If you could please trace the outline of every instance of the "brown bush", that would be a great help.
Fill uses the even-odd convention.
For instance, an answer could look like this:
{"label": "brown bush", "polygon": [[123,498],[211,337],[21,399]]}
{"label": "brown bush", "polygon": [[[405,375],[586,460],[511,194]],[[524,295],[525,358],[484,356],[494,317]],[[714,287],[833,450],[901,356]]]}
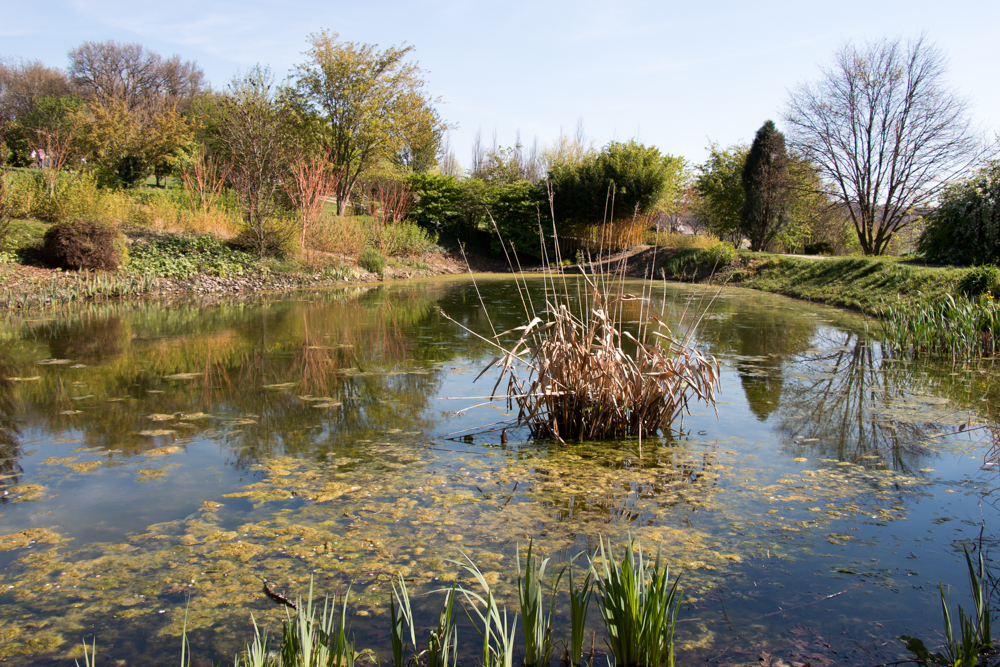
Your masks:
{"label": "brown bush", "polygon": [[118,229],[108,224],[92,220],[75,220],[52,225],[45,233],[43,253],[46,262],[51,265],[74,270],[115,270],[127,259],[127,250],[123,236]]}

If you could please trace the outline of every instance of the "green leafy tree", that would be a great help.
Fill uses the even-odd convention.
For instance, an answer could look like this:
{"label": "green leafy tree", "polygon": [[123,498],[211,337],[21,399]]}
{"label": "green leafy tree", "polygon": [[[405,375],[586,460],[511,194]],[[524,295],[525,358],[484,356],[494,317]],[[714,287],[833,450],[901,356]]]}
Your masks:
{"label": "green leafy tree", "polygon": [[[543,241],[539,226],[542,212],[548,208],[545,192],[541,186],[522,180],[513,183],[494,186],[488,193],[486,207],[496,223],[499,237],[494,232],[491,237],[491,250],[496,254],[502,253],[501,241],[508,249],[514,249],[518,254],[539,258],[543,257],[542,245]],[[551,235],[544,235],[544,242],[551,258]]]}
{"label": "green leafy tree", "polygon": [[360,177],[381,161],[394,159],[404,153],[426,145],[443,126],[430,98],[425,93],[422,72],[417,65],[406,60],[413,47],[390,47],[381,52],[375,45],[339,41],[337,34],[322,31],[311,35],[307,62],[297,67],[293,100],[297,106],[304,132],[315,134],[331,157],[334,167],[343,173],[336,191],[338,215],[344,214],[352,192]]}
{"label": "green leafy tree", "polygon": [[589,224],[647,214],[655,210],[666,192],[681,191],[684,162],[682,158],[661,154],[657,148],[645,146],[633,140],[628,142],[611,142],[596,155],[583,158],[576,163],[562,162],[550,168],[549,177],[552,186],[556,216],[560,222],[573,222]]}
{"label": "green leafy tree", "polygon": [[786,222],[775,238],[785,252],[803,252],[809,244],[834,251],[845,248],[853,235],[848,230],[849,223],[845,217],[843,208],[831,194],[829,186],[822,181],[819,167],[798,155],[789,154],[788,180],[790,199],[786,215]]}
{"label": "green leafy tree", "polygon": [[962,265],[1000,263],[1000,160],[994,160],[976,172],[972,177],[949,185],[944,191],[939,206],[931,215],[917,245],[918,251],[924,254],[925,260],[936,263]]}
{"label": "green leafy tree", "polygon": [[421,173],[411,176],[408,182],[413,195],[414,202],[409,217],[420,226],[440,235],[456,236],[461,226],[462,218],[461,210],[462,192],[458,180],[451,176]]}
{"label": "green leafy tree", "polygon": [[189,123],[178,113],[171,109],[153,115],[139,109],[130,111],[122,101],[111,101],[107,105],[94,101],[82,113],[80,142],[96,167],[102,183],[111,186],[135,187],[161,165],[166,165],[168,169],[175,163],[183,148],[193,140],[193,133]]}
{"label": "green leafy tree", "polygon": [[695,180],[695,189],[699,196],[699,200],[696,206],[696,215],[703,220],[710,230],[721,238],[739,239],[741,227],[741,215],[744,204],[744,194],[741,177],[749,150],[746,144],[737,144],[724,148],[713,142],[709,147],[710,154],[708,160],[697,167],[698,174]]}
{"label": "green leafy tree", "polygon": [[790,197],[788,178],[788,158],[783,134],[778,131],[772,121],[768,120],[757,132],[741,172],[741,183],[745,200],[741,211],[741,233],[749,238],[752,251],[766,250],[786,223]]}

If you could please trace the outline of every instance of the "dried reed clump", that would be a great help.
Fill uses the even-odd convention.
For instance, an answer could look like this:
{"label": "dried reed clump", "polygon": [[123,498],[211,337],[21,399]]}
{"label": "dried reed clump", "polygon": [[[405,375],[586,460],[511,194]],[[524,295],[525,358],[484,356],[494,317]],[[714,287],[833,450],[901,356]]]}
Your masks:
{"label": "dried reed clump", "polygon": [[[637,337],[622,328],[621,312],[625,302],[639,299],[630,295],[608,296],[609,285],[585,275],[590,298],[579,317],[564,303],[547,303],[548,323],[535,316],[528,325],[511,330],[521,334],[516,344],[482,371],[496,365],[502,371],[493,392],[508,375],[507,403],[518,403],[518,425],[528,425],[536,438],[600,440],[628,436],[648,436],[673,425],[687,409],[692,396],[713,406],[720,376],[719,362],[674,339],[666,325],[653,315],[647,317]],[[528,358],[529,376],[524,380],[516,374],[516,364]]]}

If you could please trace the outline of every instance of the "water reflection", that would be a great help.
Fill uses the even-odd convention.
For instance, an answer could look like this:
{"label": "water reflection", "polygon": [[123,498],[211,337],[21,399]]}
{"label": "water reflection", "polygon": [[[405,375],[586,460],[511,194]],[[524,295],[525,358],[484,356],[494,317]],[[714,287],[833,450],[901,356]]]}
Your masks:
{"label": "water reflection", "polygon": [[[981,405],[981,388],[953,370],[883,360],[850,317],[739,292],[722,294],[703,319],[696,342],[723,360],[728,404],[690,416],[686,431],[638,441],[572,444],[524,442],[515,430],[507,444],[448,440],[444,434],[512,417],[501,403],[456,418],[444,396],[478,396],[490,390],[490,381],[471,382],[493,352],[481,339],[441,318],[439,308],[480,336],[524,324],[522,306],[509,281],[480,281],[458,281],[216,304],[185,303],[166,310],[135,305],[98,307],[50,322],[28,322],[0,334],[0,424],[1,485],[34,484],[41,488],[35,504],[5,504],[0,535],[11,538],[0,562],[10,589],[0,599],[0,623],[39,643],[34,655],[63,656],[79,628],[99,627],[109,658],[133,662],[141,652],[172,659],[190,591],[188,628],[206,660],[229,660],[245,639],[250,613],[273,629],[283,616],[259,592],[262,577],[296,594],[316,575],[324,591],[352,582],[362,645],[384,643],[388,573],[412,577],[414,592],[436,589],[457,576],[447,560],[466,552],[495,577],[502,601],[514,604],[514,546],[531,535],[540,553],[556,556],[595,548],[597,539],[638,537],[684,571],[685,617],[704,620],[681,629],[690,659],[700,661],[734,634],[729,619],[715,612],[715,599],[743,610],[756,624],[744,632],[771,637],[787,617],[763,621],[756,606],[810,603],[812,581],[846,590],[844,570],[878,574],[835,601],[849,614],[875,615],[905,595],[908,610],[923,592],[892,580],[899,534],[933,528],[945,544],[959,522],[907,528],[913,506],[935,482],[920,474],[938,433],[957,429],[967,406]],[[683,335],[714,292],[672,286],[651,307]],[[803,606],[831,631],[840,632],[839,618],[822,619],[818,606]],[[622,317],[633,324],[640,318],[638,302],[630,302]]]}
{"label": "water reflection", "polygon": [[51,434],[72,430],[89,446],[129,457],[169,443],[198,436],[219,437],[235,452],[234,464],[243,467],[277,453],[302,454],[363,438],[391,424],[407,424],[412,430],[430,427],[424,415],[429,397],[435,394],[438,370],[430,361],[455,355],[456,350],[416,345],[410,337],[414,324],[438,317],[432,300],[419,294],[397,295],[378,290],[366,294],[264,304],[256,307],[240,304],[203,309],[192,305],[154,313],[86,315],[67,322],[28,325],[22,334],[21,364],[12,364],[8,375],[38,373],[40,380],[5,390],[23,400],[27,424]]}
{"label": "water reflection", "polygon": [[[745,299],[720,299],[710,317],[704,319],[698,335],[706,343],[713,354],[722,357],[735,357],[735,366],[749,407],[759,421],[766,421],[780,404],[784,382],[783,370],[789,359],[809,348],[817,327],[816,318],[804,317],[802,312],[773,306],[749,307]],[[746,300],[755,301],[754,297],[747,295]]]}
{"label": "water reflection", "polygon": [[[807,355],[786,371],[785,396],[780,408],[778,431],[783,438],[786,451],[793,456],[811,455],[912,474],[925,465],[927,457],[936,452],[929,437],[958,430],[968,418],[955,410],[955,405],[970,405],[967,387],[955,383],[952,376],[932,367],[884,359],[879,345],[867,341],[860,334],[827,331],[829,349]],[[942,376],[950,378],[950,382],[941,382]]]}
{"label": "water reflection", "polygon": [[19,411],[15,397],[15,386],[13,365],[5,361],[9,357],[10,343],[0,344],[0,503],[6,504],[10,500],[9,496],[11,488],[18,484],[21,475],[24,471],[19,461],[22,452],[19,443],[20,428],[15,418]]}

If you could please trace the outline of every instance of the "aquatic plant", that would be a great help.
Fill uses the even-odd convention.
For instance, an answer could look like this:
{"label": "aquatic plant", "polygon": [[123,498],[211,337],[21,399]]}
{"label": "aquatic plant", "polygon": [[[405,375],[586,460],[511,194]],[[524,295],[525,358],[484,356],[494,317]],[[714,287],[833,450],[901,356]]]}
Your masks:
{"label": "aquatic plant", "polygon": [[674,666],[674,635],[679,600],[677,596],[679,577],[669,582],[669,569],[659,552],[651,568],[640,547],[633,539],[629,541],[620,564],[616,562],[610,544],[606,548],[602,537],[599,548],[600,564],[590,563],[596,574],[596,585],[599,592],[599,608],[607,633],[605,640],[614,658],[614,664],[626,667]]}
{"label": "aquatic plant", "polygon": [[545,612],[542,585],[549,559],[545,558],[537,562],[532,553],[533,544],[530,539],[523,570],[519,552],[516,559],[518,574],[518,590],[525,649],[524,662],[525,667],[548,665],[554,649],[553,633],[554,629],[552,624],[555,611],[555,595],[566,567],[553,569],[549,586],[549,598],[548,613]]}
{"label": "aquatic plant", "polygon": [[[458,634],[454,612],[454,605],[456,590],[455,584],[448,592],[442,609],[439,615],[437,626],[428,633],[427,647],[424,651],[417,653],[417,643],[411,606],[405,580],[401,575],[397,575],[397,581],[393,583],[393,594],[390,600],[390,635],[393,657],[393,667],[404,667],[410,663],[425,667],[456,667],[458,660],[457,648]],[[407,648],[413,651],[412,661],[406,661]],[[407,645],[407,633],[409,641]]]}
{"label": "aquatic plant", "polygon": [[[269,650],[266,632],[262,632],[253,619],[254,638],[242,655],[236,657],[235,667],[266,667],[270,666],[291,667],[348,667],[356,663],[361,654],[356,649],[353,637],[348,639],[346,631],[347,606],[350,587],[343,593],[338,614],[336,597],[324,600],[322,611],[318,616],[318,607],[314,605],[313,582],[310,578],[309,592],[305,604],[299,599],[292,603],[280,597],[285,605],[294,608],[294,615],[288,614],[282,628],[281,644],[277,651]],[[182,646],[182,667],[185,666]]]}
{"label": "aquatic plant", "polygon": [[567,650],[567,660],[571,666],[576,667],[580,665],[582,660],[582,652],[586,623],[586,618],[593,592],[593,568],[589,568],[583,582],[578,589],[575,585],[572,561],[567,564],[570,605],[571,637]]}
{"label": "aquatic plant", "polygon": [[506,608],[500,609],[490,585],[484,575],[469,557],[465,556],[466,561],[452,561],[472,575],[482,589],[482,593],[463,587],[457,589],[466,599],[468,606],[477,617],[482,626],[477,628],[483,640],[480,658],[482,667],[512,667],[515,655],[514,644],[516,635],[517,615],[508,615]]}
{"label": "aquatic plant", "polygon": [[[573,439],[610,439],[627,436],[648,436],[671,426],[688,408],[691,395],[713,406],[720,375],[718,361],[675,339],[665,323],[646,311],[637,337],[623,327],[622,309],[628,301],[638,301],[642,311],[649,298],[613,292],[616,283],[603,276],[585,276],[583,289],[587,294],[578,314],[573,312],[567,299],[547,302],[544,314],[548,321],[536,316],[526,325],[501,334],[520,333],[520,338],[482,372],[494,366],[501,370],[497,385],[508,375],[507,398],[519,406],[517,425],[527,425],[536,438]],[[530,369],[526,380],[516,372],[522,362]]]}
{"label": "aquatic plant", "polygon": [[885,303],[877,315],[882,328],[886,346],[891,350],[916,357],[926,354],[942,354],[965,359],[996,355],[1000,336],[1000,310],[992,294],[988,293],[973,299],[948,295],[936,302],[905,306]]}
{"label": "aquatic plant", "polygon": [[[900,638],[919,663],[926,665],[938,665],[944,667],[975,667],[983,654],[990,652],[993,644],[989,600],[985,579],[978,574],[967,549],[965,555],[968,569],[969,581],[974,603],[973,615],[967,615],[959,604],[959,637],[955,636],[951,613],[949,596],[945,591],[943,584],[939,584],[944,629],[946,642],[945,647],[946,654],[929,651],[921,639],[905,635]],[[979,553],[979,572],[985,572],[982,552]]]}

